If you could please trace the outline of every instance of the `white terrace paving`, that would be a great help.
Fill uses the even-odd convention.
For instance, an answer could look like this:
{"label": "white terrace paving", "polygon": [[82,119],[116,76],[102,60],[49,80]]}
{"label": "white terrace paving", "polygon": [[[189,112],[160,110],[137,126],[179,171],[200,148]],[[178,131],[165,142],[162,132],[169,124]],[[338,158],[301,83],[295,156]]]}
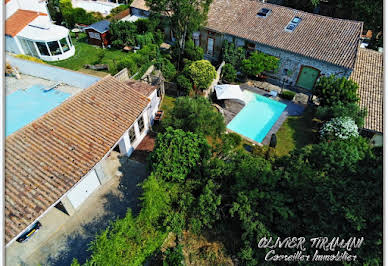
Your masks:
{"label": "white terrace paving", "polygon": [[42,227],[31,239],[24,243],[13,242],[10,247],[6,249],[6,266],[23,265],[70,265],[73,258],[75,257],[82,263],[91,255],[87,249],[90,242],[94,238],[97,233],[106,228],[110,221],[120,217],[124,217],[128,207],[132,209],[134,214],[138,213],[139,209],[139,199],[141,189],[136,185],[147,177],[145,166],[124,156],[118,156],[118,153],[112,151],[112,155],[105,161],[104,169],[105,173],[113,177],[109,181],[98,188],[81,206],[74,215],[68,216],[54,207],[40,220]]}
{"label": "white terrace paving", "polygon": [[[6,94],[7,95],[8,95],[14,92],[19,89],[27,89],[34,85],[40,84],[41,85],[47,88],[48,88],[57,84],[58,82],[37,77],[23,74],[20,74],[21,78],[20,79],[16,79],[15,77],[10,76],[6,76],[5,80]],[[83,89],[63,83],[57,87],[56,90],[59,90],[63,92],[70,93],[71,95],[75,95]]]}

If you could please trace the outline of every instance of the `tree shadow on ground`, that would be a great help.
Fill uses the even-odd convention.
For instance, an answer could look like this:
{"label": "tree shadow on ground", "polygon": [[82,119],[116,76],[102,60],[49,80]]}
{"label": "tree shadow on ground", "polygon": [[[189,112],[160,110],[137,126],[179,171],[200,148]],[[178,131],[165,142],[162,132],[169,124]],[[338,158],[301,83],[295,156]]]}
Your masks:
{"label": "tree shadow on ground", "polygon": [[103,215],[97,217],[90,222],[81,225],[80,228],[73,233],[67,236],[64,242],[63,249],[55,254],[49,257],[45,265],[71,265],[73,258],[77,258],[80,263],[85,263],[92,253],[88,250],[89,244],[94,240],[96,235],[107,228],[110,223],[116,219],[125,217],[128,208],[131,208],[134,216],[136,216],[140,212],[141,206],[139,198],[141,196],[142,190],[139,184],[144,181],[148,174],[145,165],[127,158],[129,157],[121,156],[120,161],[121,165],[119,169],[123,175],[122,175],[117,189],[112,190],[104,195],[102,196],[106,201],[102,207],[103,209]]}

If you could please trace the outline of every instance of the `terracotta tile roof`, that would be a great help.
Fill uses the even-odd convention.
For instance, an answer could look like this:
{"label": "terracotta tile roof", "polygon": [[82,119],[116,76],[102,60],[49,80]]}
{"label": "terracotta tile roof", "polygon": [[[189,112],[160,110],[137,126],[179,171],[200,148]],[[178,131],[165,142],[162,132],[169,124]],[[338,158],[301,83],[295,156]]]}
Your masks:
{"label": "terracotta tile roof", "polygon": [[[334,64],[348,68],[353,68],[355,62],[359,40],[362,30],[363,22],[352,21],[332,18],[300,11],[285,7],[253,0],[214,0],[210,8],[208,16],[207,28],[223,33],[225,33],[263,44]],[[295,16],[302,18],[302,20],[293,32],[286,32],[284,29]],[[257,14],[261,8],[267,8],[273,10],[266,18],[258,17]]]}
{"label": "terracotta tile roof", "polygon": [[384,96],[383,73],[383,54],[374,50],[359,48],[357,59],[355,66],[355,68],[350,77],[353,80],[359,84],[358,94],[360,98],[360,106],[367,109],[368,113],[365,122],[364,128],[370,130],[383,133],[383,100]]}
{"label": "terracotta tile roof", "polygon": [[147,98],[112,77],[108,76],[76,95],[68,99],[63,103],[43,116],[7,137],[5,147],[5,237],[7,243],[18,235],[72,187],[100,161],[144,110],[149,102]]}
{"label": "terracotta tile roof", "polygon": [[143,95],[148,97],[157,87],[155,86],[150,85],[147,83],[134,80],[131,80],[124,82],[129,86]]}
{"label": "terracotta tile roof", "polygon": [[147,11],[151,10],[150,9],[147,5],[146,7],[146,4],[144,0],[134,0],[130,6],[131,7]]}
{"label": "terracotta tile roof", "polygon": [[24,10],[18,9],[15,13],[6,20],[5,30],[5,34],[14,37],[30,23],[36,18],[41,15],[42,15],[46,16],[47,14],[28,10]]}

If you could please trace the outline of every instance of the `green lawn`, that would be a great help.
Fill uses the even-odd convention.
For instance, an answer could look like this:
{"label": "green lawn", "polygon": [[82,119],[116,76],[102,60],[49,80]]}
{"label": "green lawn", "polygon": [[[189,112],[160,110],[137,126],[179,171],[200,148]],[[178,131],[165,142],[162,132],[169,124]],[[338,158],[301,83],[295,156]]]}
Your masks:
{"label": "green lawn", "polygon": [[313,137],[314,133],[313,128],[313,109],[306,109],[302,116],[292,116],[288,117],[281,127],[277,133],[277,138],[276,155],[281,156],[286,155],[294,149],[296,148],[300,148],[306,145],[313,143]]}
{"label": "green lawn", "polygon": [[88,44],[86,34],[80,34],[80,37],[78,41],[72,34],[72,40],[75,47],[75,55],[68,59],[60,61],[54,62],[46,62],[49,64],[65,68],[74,70],[78,70],[83,68],[85,64],[109,64],[109,72],[114,75],[117,71],[117,64],[123,57],[127,55],[126,53],[116,49],[103,49],[99,47]]}

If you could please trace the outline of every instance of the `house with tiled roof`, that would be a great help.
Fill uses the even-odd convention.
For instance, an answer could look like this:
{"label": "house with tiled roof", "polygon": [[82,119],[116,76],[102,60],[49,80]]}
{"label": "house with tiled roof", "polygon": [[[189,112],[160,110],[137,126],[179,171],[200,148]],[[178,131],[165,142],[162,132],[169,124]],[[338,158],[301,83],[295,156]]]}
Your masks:
{"label": "house with tiled roof", "polygon": [[350,77],[351,80],[355,81],[358,85],[358,95],[360,99],[360,107],[367,110],[367,114],[364,126],[364,131],[367,131],[371,136],[376,145],[383,143],[382,135],[383,133],[383,108],[384,88],[383,79],[384,81],[383,72],[383,53],[361,47],[358,52],[357,58],[354,69]]}
{"label": "house with tiled roof", "polygon": [[320,75],[334,75],[349,77],[354,68],[361,32],[362,34],[363,22],[331,18],[259,1],[255,0],[214,0],[210,6],[207,23],[203,30],[193,34],[194,42],[203,48],[208,60],[219,60],[222,47],[224,41],[234,42],[236,46],[241,46],[246,48],[248,52],[257,51],[278,57],[280,61],[280,67],[276,73],[266,73],[277,81],[283,81],[287,84],[307,90],[311,90]]}
{"label": "house with tiled roof", "polygon": [[[56,78],[56,84],[62,76],[63,80],[60,84],[67,83],[83,89],[66,99],[59,105],[6,137],[5,145],[5,238],[7,247],[18,243],[14,241],[19,239],[53,209],[58,209],[69,215],[73,215],[90,195],[111,178],[104,168],[104,162],[114,150],[129,156],[146,135],[153,121],[154,114],[158,111],[161,96],[157,86],[153,86],[142,82],[129,80],[126,68],[113,77],[109,75],[101,79],[77,72],[8,56],[8,62],[21,71],[23,75],[36,75],[45,80],[51,76]],[[34,83],[38,77],[34,77]],[[87,84],[93,84],[83,88]]]}
{"label": "house with tiled roof", "polygon": [[67,28],[53,24],[49,15],[46,5],[46,1],[36,0],[8,0],[4,2],[6,7],[5,34],[5,47],[6,51],[16,54],[23,54],[36,57],[46,61],[52,61],[63,60],[73,56],[75,52],[75,48],[72,42]]}

